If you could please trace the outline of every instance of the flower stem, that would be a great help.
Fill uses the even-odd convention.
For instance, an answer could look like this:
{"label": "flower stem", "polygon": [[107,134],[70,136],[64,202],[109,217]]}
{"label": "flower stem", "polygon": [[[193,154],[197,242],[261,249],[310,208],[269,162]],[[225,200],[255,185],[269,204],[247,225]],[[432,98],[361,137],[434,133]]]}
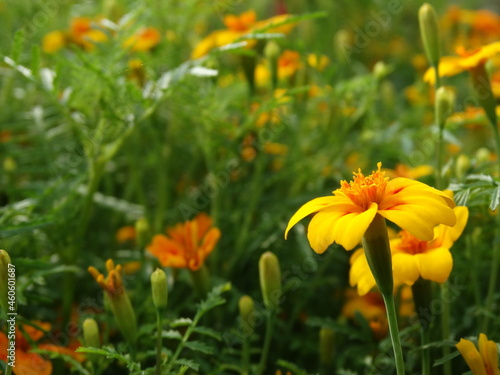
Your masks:
{"label": "flower stem", "polygon": [[260,361],[258,366],[257,375],[262,375],[265,369],[271,343],[273,334],[276,315],[275,311],[267,310],[267,319],[266,330],[263,349],[262,349]]}
{"label": "flower stem", "polygon": [[[444,341],[450,339],[451,332],[450,331],[450,322],[451,310],[449,301],[448,297],[450,294],[449,288],[449,284],[450,283],[446,282],[440,285],[441,299],[443,306],[441,321],[441,336]],[[448,361],[443,364],[443,371],[444,375],[451,375],[451,363],[452,362]],[[444,346],[442,349],[442,353],[443,357],[450,355],[450,347]]]}
{"label": "flower stem", "polygon": [[161,375],[161,361],[162,341],[162,326],[163,316],[162,312],[158,308],[157,311],[157,330],[156,361],[156,375]]}
{"label": "flower stem", "polygon": [[429,348],[425,348],[424,346],[428,345],[430,341],[429,334],[429,330],[423,329],[421,331],[421,345],[423,346],[421,355],[422,357],[422,375],[430,375],[430,353]]}
{"label": "flower stem", "polygon": [[250,373],[250,337],[245,337],[243,342],[242,353],[242,363],[243,369],[241,373],[243,375],[249,375]]}
{"label": "flower stem", "polygon": [[390,335],[393,347],[395,358],[396,367],[397,375],[404,375],[405,373],[403,355],[399,334],[396,309],[394,299],[392,292],[383,294],[383,298],[385,303],[387,313],[389,328]]}

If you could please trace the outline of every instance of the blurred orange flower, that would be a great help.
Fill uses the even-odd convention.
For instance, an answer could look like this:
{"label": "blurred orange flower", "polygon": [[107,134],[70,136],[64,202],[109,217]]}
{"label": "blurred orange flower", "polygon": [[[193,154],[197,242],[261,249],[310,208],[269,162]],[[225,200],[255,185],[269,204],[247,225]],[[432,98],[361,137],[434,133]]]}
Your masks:
{"label": "blurred orange flower", "polygon": [[[50,331],[51,327],[50,323],[34,321],[33,323],[41,329],[39,329],[27,324],[20,325],[23,330],[16,329],[15,336],[15,366],[12,371],[16,375],[48,375],[52,374],[52,365],[51,361],[44,358],[39,354],[30,351],[35,348],[29,342],[36,342],[44,338],[46,331]],[[68,355],[81,363],[84,359],[84,355],[74,352],[81,344],[77,341],[73,341],[68,348],[46,343],[37,344],[36,348]],[[7,361],[8,338],[4,332],[0,332],[0,360]],[[29,340],[23,335],[22,331],[28,336]]]}
{"label": "blurred orange flower", "polygon": [[148,27],[140,30],[136,33],[127,39],[123,44],[125,48],[128,48],[132,51],[137,52],[141,52],[148,51],[152,49],[160,43],[161,37],[160,32],[156,29],[152,27]]}
{"label": "blurred orange flower", "polygon": [[76,44],[88,50],[92,50],[95,46],[96,43],[103,42],[108,39],[107,35],[101,30],[95,27],[95,24],[99,24],[97,20],[92,20],[86,17],[78,17],[71,20],[70,29],[70,36],[72,41]]}
{"label": "blurred orange flower", "polygon": [[115,237],[117,241],[118,242],[122,244],[130,241],[134,241],[136,237],[136,230],[134,226],[124,226],[118,229],[117,233],[116,231]]}
{"label": "blurred orange flower", "polygon": [[146,248],[150,253],[157,257],[163,267],[188,268],[193,271],[200,269],[208,255],[212,252],[219,239],[221,234],[219,229],[212,226],[212,219],[204,213],[200,213],[194,219],[167,229],[168,236],[161,234],[154,236],[152,243]]}

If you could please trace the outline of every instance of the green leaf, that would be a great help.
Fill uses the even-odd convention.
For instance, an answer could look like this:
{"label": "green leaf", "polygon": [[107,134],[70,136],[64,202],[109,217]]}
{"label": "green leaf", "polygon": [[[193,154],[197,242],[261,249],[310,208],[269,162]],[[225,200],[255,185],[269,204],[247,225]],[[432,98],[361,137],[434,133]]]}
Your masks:
{"label": "green leaf", "polygon": [[125,363],[126,363],[128,368],[132,371],[140,371],[141,368],[139,363],[133,362],[128,354],[126,355],[116,352],[115,348],[109,347],[104,347],[100,349],[91,347],[80,347],[75,350],[77,352],[81,352],[85,353],[102,355],[108,358],[116,359]]}
{"label": "green leaf", "polygon": [[73,369],[78,371],[78,373],[86,375],[90,375],[90,372],[83,367],[79,362],[69,355],[68,354],[64,354],[50,350],[38,349],[33,349],[35,350],[31,350],[31,352],[42,354],[47,356],[51,358],[52,359],[61,359],[65,362],[73,366]]}
{"label": "green leaf", "polygon": [[175,364],[188,367],[195,371],[198,371],[199,369],[199,364],[189,359],[185,359],[181,358],[175,361]]}
{"label": "green leaf", "polygon": [[306,324],[311,326],[325,328],[329,328],[337,332],[342,333],[361,340],[366,341],[366,335],[358,329],[354,329],[345,324],[338,323],[338,322],[330,318],[315,317],[311,317],[307,319]]}
{"label": "green leaf", "polygon": [[12,59],[13,61],[18,62],[26,39],[24,34],[23,29],[19,29],[15,34],[11,53]]}
{"label": "green leaf", "polygon": [[206,300],[202,301],[199,306],[200,309],[203,313],[225,303],[225,299],[221,298],[220,294],[231,289],[231,283],[227,282],[229,283],[222,284],[213,288],[209,293]]}
{"label": "green leaf", "polygon": [[488,207],[492,210],[495,210],[498,206],[500,203],[500,186],[497,186],[493,191],[491,195],[490,202],[490,206]]}
{"label": "green leaf", "polygon": [[307,375],[307,372],[301,369],[296,365],[290,362],[280,359],[277,361],[277,365],[282,367],[291,371],[296,375]]}
{"label": "green leaf", "polygon": [[457,350],[435,361],[434,360],[433,367],[439,366],[447,362],[460,355],[460,352]]}
{"label": "green leaf", "polygon": [[49,225],[53,223],[53,220],[50,218],[44,218],[42,219],[37,219],[24,223],[16,225],[5,227],[0,231],[0,238],[5,238],[9,237],[13,235],[32,231],[35,229],[41,228]]}
{"label": "green leaf", "polygon": [[222,339],[222,337],[220,333],[210,328],[204,327],[194,327],[193,329],[193,333],[194,332],[211,337],[219,341],[223,340]]}
{"label": "green leaf", "polygon": [[167,331],[162,331],[162,335],[161,333],[162,338],[175,339],[181,340],[182,339],[182,335],[177,331],[173,330],[169,330]]}
{"label": "green leaf", "polygon": [[215,353],[215,349],[212,347],[200,341],[189,341],[185,343],[186,347],[194,351],[202,352],[202,353],[210,355]]}
{"label": "green leaf", "polygon": [[179,318],[170,323],[170,326],[174,328],[176,327],[187,326],[191,325],[193,321],[189,318]]}
{"label": "green leaf", "polygon": [[457,206],[464,206],[466,205],[470,195],[470,188],[467,188],[467,189],[460,191],[456,193],[454,199]]}

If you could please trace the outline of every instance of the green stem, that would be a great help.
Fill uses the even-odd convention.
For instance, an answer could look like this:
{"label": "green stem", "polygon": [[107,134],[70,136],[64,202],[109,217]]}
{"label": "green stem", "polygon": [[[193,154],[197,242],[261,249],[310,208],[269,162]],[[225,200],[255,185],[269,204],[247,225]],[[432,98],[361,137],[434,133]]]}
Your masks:
{"label": "green stem", "polygon": [[390,335],[393,347],[395,358],[396,367],[397,375],[404,375],[405,373],[403,355],[399,334],[396,309],[393,295],[391,290],[391,293],[384,293],[383,296],[386,308]]}
{"label": "green stem", "polygon": [[263,348],[262,350],[257,372],[257,375],[262,375],[266,367],[267,360],[272,339],[274,328],[276,316],[275,312],[267,309],[267,319],[266,330]]}
{"label": "green stem", "polygon": [[203,298],[207,295],[210,290],[210,274],[208,269],[204,263],[199,270],[195,271],[190,271],[190,273],[194,288],[198,294],[199,297]]}
{"label": "green stem", "polygon": [[[429,348],[422,348],[422,375],[430,375],[430,353]],[[430,343],[429,330],[425,329],[421,329],[421,345],[424,346],[428,345]]]}
{"label": "green stem", "polygon": [[162,341],[162,324],[163,316],[162,311],[158,310],[157,311],[157,330],[156,361],[156,375],[161,375],[161,361]]}
{"label": "green stem", "polygon": [[[450,326],[451,307],[449,301],[448,297],[450,294],[448,281],[440,285],[441,299],[443,306],[441,321],[441,336],[443,340],[449,340],[451,335]],[[451,375],[451,361],[446,361],[443,365],[443,373],[446,375]],[[445,345],[442,349],[442,353],[443,357],[450,355],[450,347]]]}
{"label": "green stem", "polygon": [[241,373],[243,375],[249,375],[250,373],[250,337],[246,337],[243,342],[242,353],[242,363],[243,369]]}

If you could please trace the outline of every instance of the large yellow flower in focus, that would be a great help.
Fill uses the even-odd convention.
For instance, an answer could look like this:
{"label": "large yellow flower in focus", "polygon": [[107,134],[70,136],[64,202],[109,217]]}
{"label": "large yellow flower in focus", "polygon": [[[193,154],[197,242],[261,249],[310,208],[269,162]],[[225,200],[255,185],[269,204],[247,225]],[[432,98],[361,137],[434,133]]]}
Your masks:
{"label": "large yellow flower in focus", "polygon": [[333,192],[333,196],[316,198],[302,206],[292,217],[289,222],[285,234],[286,239],[289,230],[302,219],[312,213],[316,213],[309,224],[307,236],[311,246],[317,253],[323,253],[331,244],[335,242],[341,245],[347,250],[353,249],[361,240],[364,234],[377,214],[392,222],[421,240],[429,241],[433,239],[434,227],[439,224],[454,226],[456,222],[455,214],[452,209],[454,205],[453,200],[444,193],[420,182],[404,178],[397,178],[390,180],[385,176],[385,172],[381,170],[382,164],[378,162],[378,170],[365,177],[361,171],[354,172],[354,178],[352,182],[341,181],[341,187]]}
{"label": "large yellow flower in focus", "polygon": [[480,333],[478,341],[478,345],[479,351],[471,341],[462,338],[459,343],[455,345],[464,358],[468,365],[474,375],[500,375],[500,372],[498,360],[498,352],[497,345],[492,340],[488,340],[487,335]]}
{"label": "large yellow flower in focus", "polygon": [[[288,34],[296,24],[291,23],[280,25],[292,16],[287,14],[278,15],[262,21],[257,21],[257,17],[255,11],[251,10],[238,15],[228,15],[224,17],[224,22],[226,29],[220,30],[216,30],[200,41],[195,47],[191,55],[191,59],[196,59],[205,55],[212,49],[236,42],[239,38],[246,34],[254,33],[264,31],[270,33],[281,33]],[[272,25],[279,25],[275,27]]]}
{"label": "large yellow flower in focus", "polygon": [[[439,76],[452,76],[460,73],[464,71],[473,69],[484,63],[489,59],[500,53],[500,42],[495,42],[471,51],[467,51],[463,48],[456,49],[459,56],[445,56],[440,59],[439,66]],[[434,68],[430,67],[424,74],[424,81],[434,85],[435,82],[435,75]]]}
{"label": "large yellow flower in focus", "polygon": [[[460,236],[464,229],[468,218],[468,208],[461,206],[453,208],[457,219],[455,226],[451,227],[444,225],[440,225],[435,228],[433,241],[422,241],[404,230],[398,233],[397,237],[390,239],[390,245],[392,256],[392,267],[396,284],[403,284],[412,285],[420,276],[424,279],[442,283],[447,280],[452,270],[453,260],[449,249]],[[362,247],[351,256],[350,282],[351,286],[357,286],[359,295],[367,294],[376,284],[375,280],[371,272]]]}

